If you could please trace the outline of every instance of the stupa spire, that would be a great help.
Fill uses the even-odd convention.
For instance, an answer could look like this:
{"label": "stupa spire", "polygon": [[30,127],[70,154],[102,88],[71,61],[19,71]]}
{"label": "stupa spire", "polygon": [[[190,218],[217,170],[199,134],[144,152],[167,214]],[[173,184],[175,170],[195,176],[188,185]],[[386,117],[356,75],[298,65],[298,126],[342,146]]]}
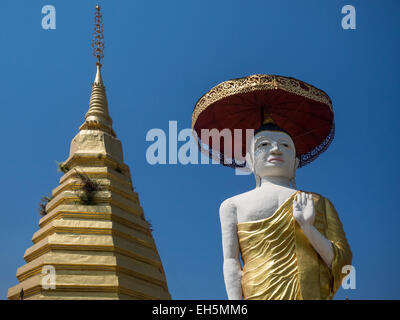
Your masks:
{"label": "stupa spire", "polygon": [[96,4],[96,9],[95,13],[94,22],[95,26],[93,35],[92,46],[93,50],[93,54],[98,60],[97,65],[98,63],[101,67],[101,61],[104,57],[104,41],[103,26],[103,22],[102,15],[100,11],[100,6]]}
{"label": "stupa spire", "polygon": [[89,109],[85,117],[85,121],[79,130],[102,130],[114,136],[116,136],[112,128],[112,120],[109,114],[106,93],[101,74],[101,69],[102,65],[100,60],[104,58],[104,45],[103,22],[102,15],[100,11],[100,6],[97,5],[95,13],[93,38],[92,42],[93,54],[97,59],[96,65],[97,69],[95,79],[92,85],[92,90],[89,105]]}

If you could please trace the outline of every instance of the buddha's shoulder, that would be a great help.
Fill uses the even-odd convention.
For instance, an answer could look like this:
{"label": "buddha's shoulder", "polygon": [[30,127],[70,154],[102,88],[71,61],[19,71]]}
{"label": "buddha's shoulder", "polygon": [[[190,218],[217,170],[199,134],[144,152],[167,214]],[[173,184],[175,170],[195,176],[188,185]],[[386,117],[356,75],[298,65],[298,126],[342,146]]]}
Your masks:
{"label": "buddha's shoulder", "polygon": [[255,192],[255,189],[248,191],[231,197],[226,199],[221,203],[220,208],[220,212],[235,210],[239,206],[237,205],[244,202],[242,201],[246,201],[250,200]]}

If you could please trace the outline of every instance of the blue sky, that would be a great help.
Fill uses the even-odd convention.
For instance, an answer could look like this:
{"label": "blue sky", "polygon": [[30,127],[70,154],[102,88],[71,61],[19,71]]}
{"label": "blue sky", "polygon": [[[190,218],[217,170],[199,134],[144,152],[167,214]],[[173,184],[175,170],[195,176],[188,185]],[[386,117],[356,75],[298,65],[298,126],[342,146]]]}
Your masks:
{"label": "blue sky", "polygon": [[[198,98],[216,84],[226,80],[257,73],[278,74],[298,78],[322,89],[332,97],[335,114],[336,136],[329,149],[314,162],[298,171],[297,184],[300,189],[317,192],[330,199],[338,211],[353,252],[353,264],[356,269],[356,290],[339,290],[335,299],[399,299],[399,268],[398,229],[400,224],[398,196],[400,190],[399,160],[399,53],[400,1],[287,1],[185,0],[160,1],[40,1],[2,0],[0,4],[0,106],[2,111],[0,167],[3,175],[0,191],[2,199],[0,243],[0,298],[5,300],[8,288],[16,284],[15,270],[24,264],[23,256],[38,228],[39,217],[37,210],[39,200],[59,184],[56,162],[68,158],[70,143],[84,119],[95,74],[95,61],[91,51],[94,6],[98,3],[102,6],[106,45],[103,74],[115,130],[123,145],[125,163],[129,165],[146,218],[154,225],[154,235],[164,266],[170,291],[174,299],[226,299],[222,270],[222,250],[218,209],[222,200],[255,187],[253,176],[235,176],[233,170],[217,165],[151,165],[146,162],[146,133],[154,127],[168,131],[168,121],[178,120],[178,130],[191,127],[191,112]],[[56,30],[43,30],[41,9],[46,3],[56,7]],[[343,30],[341,8],[350,3],[356,8],[356,30]]]}

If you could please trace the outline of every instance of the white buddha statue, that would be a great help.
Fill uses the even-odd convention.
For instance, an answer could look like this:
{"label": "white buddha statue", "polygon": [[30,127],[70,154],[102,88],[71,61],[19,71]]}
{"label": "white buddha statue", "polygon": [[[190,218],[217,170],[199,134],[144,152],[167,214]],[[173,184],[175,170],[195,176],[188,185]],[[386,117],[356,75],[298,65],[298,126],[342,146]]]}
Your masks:
{"label": "white buddha statue", "polygon": [[[342,266],[351,264],[352,254],[336,211],[329,200],[318,194],[296,190],[295,182],[295,174],[299,162],[296,156],[295,146],[290,136],[274,124],[263,125],[260,131],[256,132],[247,155],[247,161],[256,178],[256,188],[252,190],[225,200],[221,205],[220,210],[224,262],[223,269],[228,299],[332,299],[343,279]],[[243,259],[243,270],[239,260]]]}

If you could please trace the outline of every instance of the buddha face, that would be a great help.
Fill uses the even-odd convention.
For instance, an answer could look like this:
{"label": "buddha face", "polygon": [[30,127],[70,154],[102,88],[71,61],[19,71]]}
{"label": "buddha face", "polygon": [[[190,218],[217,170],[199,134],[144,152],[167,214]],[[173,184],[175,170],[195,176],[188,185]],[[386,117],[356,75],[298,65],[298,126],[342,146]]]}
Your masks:
{"label": "buddha face", "polygon": [[297,167],[295,146],[290,136],[284,132],[278,131],[261,131],[254,136],[253,145],[253,170],[255,174],[261,178],[264,177],[284,177],[291,179],[294,175],[296,165]]}

